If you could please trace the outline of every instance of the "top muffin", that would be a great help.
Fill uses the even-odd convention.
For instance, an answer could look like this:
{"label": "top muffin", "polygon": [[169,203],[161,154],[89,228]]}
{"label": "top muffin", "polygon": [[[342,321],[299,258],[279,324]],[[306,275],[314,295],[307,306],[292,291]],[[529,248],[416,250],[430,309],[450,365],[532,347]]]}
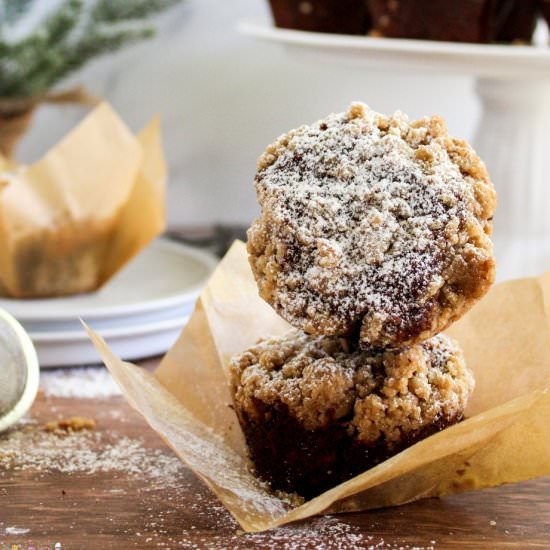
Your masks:
{"label": "top muffin", "polygon": [[248,247],[250,262],[262,296],[288,323],[313,335],[358,335],[363,347],[390,348],[416,343],[435,335],[465,313],[487,291],[494,279],[495,265],[490,237],[496,196],[484,165],[467,142],[449,137],[442,118],[433,117],[411,122],[399,112],[388,118],[359,103],[352,104],[348,111],[300,128],[280,137],[259,159],[256,187],[261,213],[248,232]]}

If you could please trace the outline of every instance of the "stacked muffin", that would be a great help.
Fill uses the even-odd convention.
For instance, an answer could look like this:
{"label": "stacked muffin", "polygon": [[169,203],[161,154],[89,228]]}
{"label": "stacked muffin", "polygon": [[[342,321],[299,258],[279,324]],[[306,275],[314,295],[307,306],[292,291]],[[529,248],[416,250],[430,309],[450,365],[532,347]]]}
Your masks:
{"label": "stacked muffin", "polygon": [[527,43],[531,42],[538,16],[548,8],[548,0],[339,0],[269,0],[275,24],[279,27],[309,31],[350,34],[366,34],[382,37],[482,43],[501,42]]}
{"label": "stacked muffin", "polygon": [[258,475],[277,489],[312,497],[366,470],[421,439],[460,420],[475,383],[457,344],[439,333],[466,312],[487,291],[494,278],[495,267],[490,237],[496,194],[482,162],[466,142],[449,137],[443,121],[437,117],[410,122],[401,112],[387,118],[356,102],[345,112],[287,133],[270,146],[259,160],[256,187],[262,213],[248,232],[249,259],[263,299],[296,329],[283,337],[263,341],[231,360],[233,400]]}

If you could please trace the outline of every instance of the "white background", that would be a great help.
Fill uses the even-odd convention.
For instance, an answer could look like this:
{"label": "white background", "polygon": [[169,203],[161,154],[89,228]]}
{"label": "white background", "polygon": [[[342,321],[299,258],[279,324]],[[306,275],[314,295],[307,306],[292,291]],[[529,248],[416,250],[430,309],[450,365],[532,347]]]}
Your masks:
{"label": "white background", "polygon": [[[473,137],[479,110],[470,79],[368,70],[363,71],[331,62],[311,62],[293,58],[278,45],[261,43],[239,35],[236,30],[237,22],[244,17],[269,16],[267,0],[187,0],[186,4],[173,10],[161,19],[161,31],[155,39],[96,62],[67,84],[83,82],[89,90],[109,100],[133,130],[139,130],[155,112],[162,115],[164,141],[171,172],[168,205],[169,224],[175,226],[223,222],[248,223],[256,212],[253,180],[256,159],[264,147],[280,134],[293,127],[316,120],[331,112],[344,110],[351,100],[361,100],[385,114],[399,109],[414,117],[437,113],[444,116],[453,135],[469,139]],[[36,160],[86,113],[81,107],[44,107],[38,111],[32,128],[17,154],[24,161]]]}

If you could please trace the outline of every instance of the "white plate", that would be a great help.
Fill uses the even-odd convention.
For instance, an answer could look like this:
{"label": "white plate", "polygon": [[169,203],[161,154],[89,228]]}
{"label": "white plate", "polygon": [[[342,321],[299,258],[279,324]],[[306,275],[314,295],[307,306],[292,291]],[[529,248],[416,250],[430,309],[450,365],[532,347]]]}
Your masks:
{"label": "white plate", "polygon": [[78,296],[35,300],[0,299],[0,308],[4,308],[20,321],[29,332],[81,331],[80,318],[84,319],[98,330],[157,322],[190,314],[198,294],[216,264],[216,260],[212,255],[181,244],[161,239],[155,241],[103,288],[97,292]]}
{"label": "white plate", "polygon": [[140,313],[132,313],[123,316],[103,318],[98,318],[82,316],[75,316],[73,319],[64,321],[53,321],[49,322],[45,320],[35,321],[27,321],[22,323],[27,332],[38,333],[61,333],[82,331],[82,326],[79,319],[86,320],[93,329],[98,331],[116,329],[122,327],[129,328],[133,326],[139,326],[145,323],[150,323],[159,322],[178,317],[188,316],[192,313],[198,293],[189,302],[178,304],[155,311]]}
{"label": "white plate", "polygon": [[414,70],[428,70],[446,73],[459,73],[476,76],[500,78],[523,78],[528,77],[543,78],[550,73],[550,49],[546,43],[534,46],[479,44],[383,38],[299,31],[277,28],[270,21],[254,20],[244,20],[239,25],[239,32],[260,39],[279,43],[317,55],[322,55],[324,59],[331,55],[340,57],[350,62],[353,56],[360,62],[371,66],[392,67],[400,66]]}
{"label": "white plate", "polygon": [[[125,360],[133,360],[163,354],[173,345],[190,317],[186,316],[162,321],[129,327],[120,327],[116,329],[98,330],[99,334],[105,339],[115,354]],[[35,346],[41,368],[84,365],[89,364],[100,364],[101,360],[87,334],[83,330],[67,332],[31,332],[30,336]]]}

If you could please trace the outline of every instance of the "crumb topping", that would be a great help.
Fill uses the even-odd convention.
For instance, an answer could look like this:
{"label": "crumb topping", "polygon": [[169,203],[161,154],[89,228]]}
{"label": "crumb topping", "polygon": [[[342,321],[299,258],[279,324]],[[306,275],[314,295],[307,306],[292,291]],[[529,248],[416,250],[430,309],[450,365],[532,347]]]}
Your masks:
{"label": "crumb topping", "polygon": [[393,347],[422,340],[440,331],[461,315],[486,292],[494,278],[494,263],[490,238],[496,198],[484,164],[466,142],[449,137],[444,121],[439,117],[425,118],[411,123],[401,112],[386,118],[360,103],[353,103],[346,113],[334,114],[317,123],[294,130],[279,138],[259,159],[256,186],[262,214],[249,230],[248,247],[251,263],[262,296],[291,324],[311,334],[346,335],[360,329],[362,343],[377,347]]}
{"label": "crumb topping", "polygon": [[246,413],[250,418],[258,420],[264,408],[257,406],[259,402],[272,408],[283,406],[308,430],[324,429],[335,423],[343,423],[351,434],[366,444],[373,444],[382,439],[390,446],[399,443],[403,438],[441,419],[454,419],[461,416],[474,386],[473,376],[466,366],[461,351],[455,342],[441,334],[421,344],[395,351],[376,352],[353,349],[348,339],[333,337],[310,337],[296,330],[282,337],[263,340],[231,361],[231,380],[236,408]]}
{"label": "crumb topping", "polygon": [[96,420],[79,416],[75,416],[70,418],[56,421],[51,421],[45,424],[44,430],[48,432],[77,432],[85,430],[95,430],[96,426]]}

